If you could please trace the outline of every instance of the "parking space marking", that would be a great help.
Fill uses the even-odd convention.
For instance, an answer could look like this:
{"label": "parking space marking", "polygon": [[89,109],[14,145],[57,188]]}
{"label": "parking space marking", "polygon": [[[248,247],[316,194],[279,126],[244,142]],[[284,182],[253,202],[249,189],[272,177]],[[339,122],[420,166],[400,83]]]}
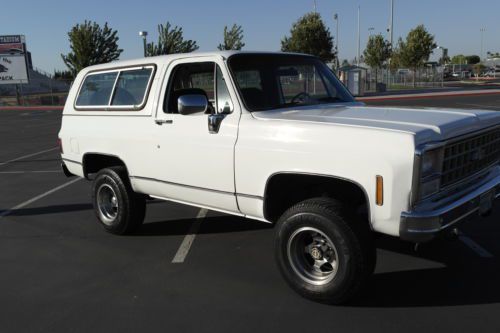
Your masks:
{"label": "parking space marking", "polygon": [[183,263],[186,257],[187,256],[201,225],[201,223],[206,216],[209,210],[202,208],[198,213],[196,219],[197,219],[191,226],[188,232],[180,246],[171,263]]}
{"label": "parking space marking", "polygon": [[470,238],[465,235],[461,232],[459,234],[459,239],[466,245],[482,258],[491,258],[494,256],[493,255],[474,241]]}
{"label": "parking space marking", "polygon": [[1,166],[14,162],[25,159],[31,157],[43,154],[49,152],[59,149],[58,147],[54,147],[54,148],[49,149],[26,155],[0,163],[0,167]]}
{"label": "parking space marking", "polygon": [[35,170],[37,171],[4,171],[0,172],[0,174],[18,174],[35,173],[62,173],[62,171],[60,170],[53,170],[41,171]]}
{"label": "parking space marking", "polygon": [[70,181],[50,190],[30,199],[7,210],[0,212],[0,219],[9,215],[14,212],[14,211],[25,207],[43,198],[64,188],[83,179],[84,178],[77,178],[75,179]]}

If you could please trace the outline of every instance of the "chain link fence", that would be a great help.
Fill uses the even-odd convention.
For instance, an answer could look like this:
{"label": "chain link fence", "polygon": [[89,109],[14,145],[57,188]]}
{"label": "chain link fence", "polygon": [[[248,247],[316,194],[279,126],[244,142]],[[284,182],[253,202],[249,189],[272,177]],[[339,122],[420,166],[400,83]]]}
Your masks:
{"label": "chain link fence", "polygon": [[446,78],[442,68],[438,67],[421,68],[415,72],[409,69],[399,69],[395,71],[389,71],[385,69],[381,69],[377,70],[373,69],[367,69],[365,80],[365,92],[373,93],[374,92],[382,92],[392,90],[409,90],[423,88],[431,88],[442,87]]}
{"label": "chain link fence", "polygon": [[35,70],[30,70],[30,77],[29,84],[21,84],[17,85],[13,84],[0,84],[0,106],[61,106],[65,103],[70,88],[72,84],[72,80],[54,79],[47,75]]}

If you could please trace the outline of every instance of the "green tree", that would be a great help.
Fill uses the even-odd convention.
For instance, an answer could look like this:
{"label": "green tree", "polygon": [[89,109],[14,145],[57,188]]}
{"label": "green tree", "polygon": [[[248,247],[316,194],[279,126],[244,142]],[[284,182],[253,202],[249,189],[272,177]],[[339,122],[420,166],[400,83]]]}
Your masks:
{"label": "green tree", "polygon": [[456,55],[451,58],[451,63],[454,64],[466,64],[467,62],[466,56],[461,54],[457,55]]}
{"label": "green tree", "polygon": [[86,21],[84,23],[75,25],[68,33],[70,44],[71,52],[66,55],[61,54],[62,59],[74,77],[79,71],[88,66],[105,63],[118,59],[123,50],[118,48],[118,40],[117,31],[109,28],[107,22],[102,29],[96,22]]}
{"label": "green tree", "polygon": [[449,63],[450,63],[451,60],[448,54],[448,50],[449,49],[446,48],[442,49],[442,55],[438,61],[440,65],[445,65]]}
{"label": "green tree", "polygon": [[65,70],[60,71],[56,70],[54,72],[53,79],[57,80],[70,81],[74,79],[74,77],[71,71]]}
{"label": "green tree", "polygon": [[321,18],[320,14],[316,13],[310,13],[305,15],[292,25],[290,36],[285,36],[281,42],[281,50],[285,52],[294,52],[310,54],[317,56],[327,63],[337,58],[333,46],[333,38]]}
{"label": "green tree", "polygon": [[480,57],[477,55],[471,55],[466,57],[467,64],[472,64],[472,65],[480,63],[481,61]]}
{"label": "green tree", "polygon": [[483,64],[479,63],[475,63],[473,67],[473,71],[477,78],[482,74],[486,67]]}
{"label": "green tree", "polygon": [[219,44],[218,49],[222,51],[225,50],[240,50],[246,45],[243,42],[243,31],[242,27],[235,24],[233,24],[232,28],[228,30],[228,26],[224,26],[224,39],[223,43]]}
{"label": "green tree", "polygon": [[341,67],[346,67],[350,66],[350,64],[348,60],[346,59],[344,59],[341,64]]}
{"label": "green tree", "polygon": [[367,44],[366,48],[363,53],[365,63],[373,69],[375,69],[375,79],[378,83],[378,71],[391,56],[391,50],[390,43],[384,39],[384,37],[380,34],[370,36]]}
{"label": "green tree", "polygon": [[199,46],[197,45],[196,41],[190,40],[185,40],[183,36],[183,29],[177,26],[173,27],[168,21],[165,25],[162,24],[158,25],[158,29],[159,35],[157,44],[153,42],[147,44],[146,51],[146,56],[155,56],[168,54],[185,53],[189,53],[198,50]]}
{"label": "green tree", "polygon": [[417,69],[423,67],[424,63],[427,62],[432,52],[437,46],[434,40],[434,36],[429,33],[423,25],[419,25],[408,33],[406,40],[400,39],[398,47],[400,60],[402,65],[411,68],[413,71],[413,86],[416,86],[416,73]]}
{"label": "green tree", "polygon": [[398,46],[399,46],[401,42],[401,38],[400,37],[398,44],[397,42],[397,47],[391,49],[391,55],[390,60],[388,64],[388,66],[391,72],[394,73],[402,66],[401,61],[400,50]]}

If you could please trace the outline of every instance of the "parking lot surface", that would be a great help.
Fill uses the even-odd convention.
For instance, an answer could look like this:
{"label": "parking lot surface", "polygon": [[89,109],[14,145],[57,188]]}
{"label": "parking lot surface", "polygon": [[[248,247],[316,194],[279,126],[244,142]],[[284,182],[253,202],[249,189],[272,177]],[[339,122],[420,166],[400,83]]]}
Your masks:
{"label": "parking lot surface", "polygon": [[[267,224],[167,202],[149,201],[145,223],[135,235],[121,237],[108,234],[97,224],[90,200],[90,182],[68,178],[61,173],[56,141],[62,113],[55,111],[1,111],[0,116],[0,332],[136,332],[157,331],[180,332],[367,332],[438,332],[461,331],[499,332],[500,328],[500,206],[497,201],[493,215],[483,219],[474,219],[462,226],[460,238],[433,242],[417,247],[383,235],[377,239],[378,259],[377,269],[365,293],[347,306],[328,306],[304,300],[288,288],[279,274],[273,258],[273,227]],[[500,110],[500,95],[369,102],[375,105],[434,106]]]}

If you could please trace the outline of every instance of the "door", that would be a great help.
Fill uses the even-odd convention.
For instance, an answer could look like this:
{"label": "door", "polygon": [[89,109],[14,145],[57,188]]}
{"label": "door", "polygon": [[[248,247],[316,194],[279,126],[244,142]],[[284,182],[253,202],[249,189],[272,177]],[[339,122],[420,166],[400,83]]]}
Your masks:
{"label": "door", "polygon": [[[159,196],[174,200],[195,204],[224,211],[239,212],[235,195],[234,166],[234,149],[237,138],[239,121],[241,112],[225,65],[221,57],[198,57],[175,61],[168,66],[167,77],[163,85],[155,121],[155,131],[156,149],[153,168],[156,181],[161,184],[157,187],[160,191]],[[209,100],[207,111],[186,115],[180,114],[178,108],[179,97],[186,95],[203,95]],[[219,118],[220,126],[216,132],[209,130],[209,119],[211,114]]]}

